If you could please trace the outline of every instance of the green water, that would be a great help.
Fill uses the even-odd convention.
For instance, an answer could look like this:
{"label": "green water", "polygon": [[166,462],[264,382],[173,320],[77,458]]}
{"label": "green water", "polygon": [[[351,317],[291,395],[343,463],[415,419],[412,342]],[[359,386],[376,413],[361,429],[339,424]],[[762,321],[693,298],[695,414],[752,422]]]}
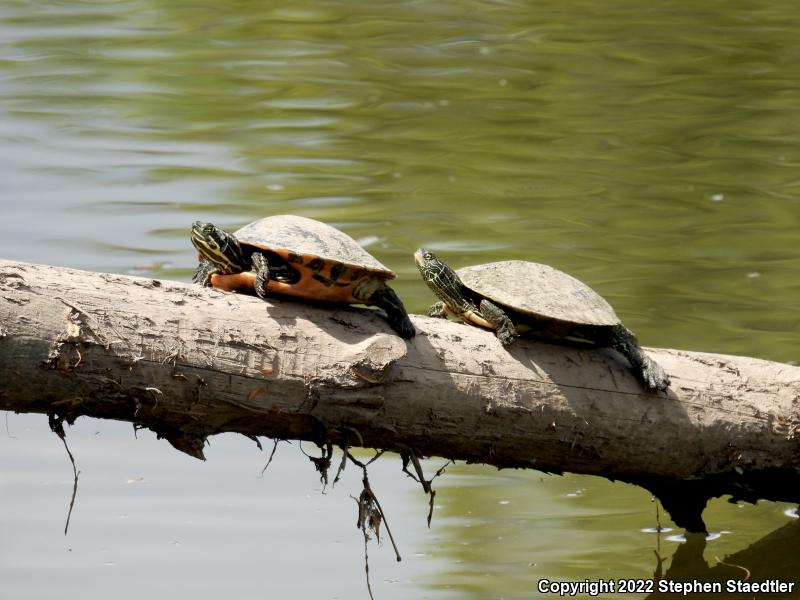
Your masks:
{"label": "green water", "polygon": [[[569,2],[167,2],[8,2],[0,8],[0,257],[187,280],[195,266],[186,228],[197,218],[232,228],[266,214],[291,212],[327,221],[351,234],[400,276],[395,287],[411,311],[423,312],[433,299],[417,275],[410,254],[421,244],[436,250],[455,266],[517,257],[551,264],[584,280],[606,297],[646,345],[739,354],[796,362],[800,353],[800,177],[800,15],[794,2]],[[538,578],[647,577],[655,570],[654,549],[669,560],[678,544],[640,530],[655,525],[655,507],[641,490],[580,476],[553,477],[458,466],[442,482],[440,517],[431,532],[419,531],[420,555],[436,556],[436,572],[415,576],[399,597],[445,594],[478,598],[535,598]],[[731,506],[716,500],[706,515],[711,529],[726,532],[705,551],[709,562],[746,548],[789,521],[783,505]],[[364,594],[360,567],[352,566],[355,593],[346,586],[331,595]],[[409,504],[424,511],[416,494],[406,489]],[[388,562],[381,574],[390,580],[394,566]]]}

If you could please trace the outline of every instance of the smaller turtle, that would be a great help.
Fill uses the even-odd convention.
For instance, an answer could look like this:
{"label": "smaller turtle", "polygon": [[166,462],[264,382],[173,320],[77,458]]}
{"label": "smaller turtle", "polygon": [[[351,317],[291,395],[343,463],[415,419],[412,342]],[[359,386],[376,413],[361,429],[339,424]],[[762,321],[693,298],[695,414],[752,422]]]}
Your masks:
{"label": "smaller turtle", "polygon": [[430,252],[421,248],[415,252],[415,261],[424,281],[440,300],[431,307],[429,315],[436,317],[452,316],[467,322],[493,330],[503,345],[510,345],[522,332],[549,340],[571,340],[614,348],[629,360],[633,372],[649,389],[664,391],[669,385],[669,379],[661,367],[640,348],[633,333],[625,327],[610,305],[587,285],[564,273],[546,265],[520,260],[498,262],[471,266],[455,271]]}
{"label": "smaller turtle", "polygon": [[324,223],[295,215],[275,215],[257,220],[230,234],[210,223],[196,221],[191,228],[191,239],[199,254],[200,262],[193,277],[195,283],[227,290],[251,292],[264,299],[270,294],[282,294],[314,300],[373,305],[384,309],[390,326],[403,338],[412,338],[416,332],[400,299],[386,283],[396,275],[370,255],[350,236]]}

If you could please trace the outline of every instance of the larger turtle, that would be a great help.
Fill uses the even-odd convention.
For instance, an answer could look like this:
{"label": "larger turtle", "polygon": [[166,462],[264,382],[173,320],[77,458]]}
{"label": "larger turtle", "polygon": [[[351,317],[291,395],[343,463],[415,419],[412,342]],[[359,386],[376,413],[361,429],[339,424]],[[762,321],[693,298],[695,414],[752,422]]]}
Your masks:
{"label": "larger turtle", "polygon": [[384,309],[390,326],[403,338],[412,338],[416,332],[401,301],[386,283],[396,275],[367,252],[350,236],[322,222],[294,215],[275,215],[257,220],[230,234],[210,223],[196,221],[191,228],[191,240],[199,252],[201,261],[193,277],[193,282],[226,290],[253,292],[263,299],[272,294],[281,294],[315,300],[374,305]]}
{"label": "larger turtle", "polygon": [[625,327],[610,305],[594,291],[582,282],[549,266],[521,260],[507,261],[471,266],[455,271],[428,250],[420,248],[415,252],[415,260],[423,279],[440,300],[431,307],[430,315],[438,317],[452,316],[470,323],[493,330],[503,345],[510,345],[522,332],[546,339],[580,341],[613,348],[625,356],[631,364],[633,372],[649,389],[664,391],[669,385],[669,379],[661,367],[640,348],[633,333]]}

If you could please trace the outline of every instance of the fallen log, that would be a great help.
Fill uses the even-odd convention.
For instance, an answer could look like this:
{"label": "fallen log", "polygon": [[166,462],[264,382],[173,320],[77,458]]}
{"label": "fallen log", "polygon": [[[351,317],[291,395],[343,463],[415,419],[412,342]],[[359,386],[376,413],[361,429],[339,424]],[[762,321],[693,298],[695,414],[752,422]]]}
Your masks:
{"label": "fallen log", "polygon": [[647,392],[632,375],[624,358],[609,349],[579,348],[521,340],[510,349],[503,348],[491,333],[463,324],[413,315],[417,337],[402,341],[374,310],[282,300],[267,301],[187,284],[0,260],[0,410],[45,413],[70,422],[80,416],[117,419],[150,428],[180,450],[202,459],[206,437],[222,432],[314,441],[321,445],[357,446],[395,451],[407,456],[432,456],[511,467],[597,475],[642,486],[658,497],[677,525],[692,531],[706,531],[701,515],[709,498],[730,494],[733,500],[800,501],[800,368],[751,358],[663,349],[647,349],[672,378],[666,393]]}

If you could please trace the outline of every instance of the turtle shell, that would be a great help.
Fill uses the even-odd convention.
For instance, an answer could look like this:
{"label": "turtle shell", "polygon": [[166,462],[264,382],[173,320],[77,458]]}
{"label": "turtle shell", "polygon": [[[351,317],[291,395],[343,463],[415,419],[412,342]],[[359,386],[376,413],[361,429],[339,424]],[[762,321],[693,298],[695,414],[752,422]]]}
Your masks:
{"label": "turtle shell", "polygon": [[585,284],[571,276],[549,266],[526,261],[515,260],[483,264],[461,268],[457,273],[465,285],[479,295],[504,306],[509,307],[520,314],[578,324],[608,326],[620,324],[620,320],[608,302]]}
{"label": "turtle shell", "polygon": [[276,215],[257,220],[242,227],[233,234],[240,243],[281,253],[293,253],[300,256],[338,262],[354,267],[361,267],[380,274],[388,279],[394,278],[395,274],[366,251],[351,237],[330,225],[311,219],[294,215]]}
{"label": "turtle shell", "polygon": [[[241,245],[277,254],[299,273],[299,279],[291,284],[270,278],[267,288],[268,292],[314,299],[354,303],[361,303],[377,287],[371,282],[395,279],[395,274],[362,248],[353,238],[331,226],[315,220],[295,215],[275,215],[249,223],[233,233]],[[248,291],[254,289],[255,275],[251,270],[237,274],[212,276],[212,286],[233,291]]]}

